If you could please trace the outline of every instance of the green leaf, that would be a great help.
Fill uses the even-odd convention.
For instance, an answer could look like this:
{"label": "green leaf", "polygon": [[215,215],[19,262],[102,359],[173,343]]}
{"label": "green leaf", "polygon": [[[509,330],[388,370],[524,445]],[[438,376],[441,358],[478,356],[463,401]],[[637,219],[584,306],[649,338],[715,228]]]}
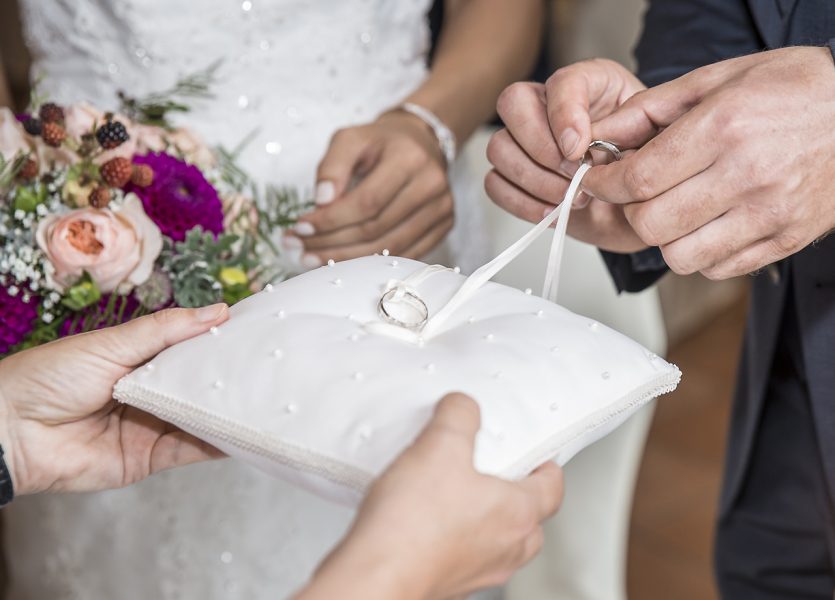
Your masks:
{"label": "green leaf", "polygon": [[84,278],[68,290],[61,304],[74,311],[79,311],[97,302],[101,299],[101,292],[96,284],[89,275],[85,273]]}
{"label": "green leaf", "polygon": [[34,212],[37,206],[46,200],[46,189],[40,186],[36,188],[29,186],[21,186],[16,190],[14,202],[14,210],[22,210],[26,212]]}

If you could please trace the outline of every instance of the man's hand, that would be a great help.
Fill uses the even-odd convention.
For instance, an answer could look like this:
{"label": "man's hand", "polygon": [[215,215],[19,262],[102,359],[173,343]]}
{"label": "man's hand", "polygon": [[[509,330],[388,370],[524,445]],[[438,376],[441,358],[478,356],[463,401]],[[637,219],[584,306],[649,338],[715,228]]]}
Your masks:
{"label": "man's hand", "polygon": [[290,247],[303,246],[302,264],[309,268],[318,267],[329,259],[342,260],[368,255],[388,249],[394,254],[419,259],[440,243],[454,225],[453,202],[445,165],[437,140],[431,130],[415,116],[403,111],[382,114],[374,123],[340,130],[334,136],[317,172],[317,209],[301,218],[285,241]]}
{"label": "man's hand", "polygon": [[307,600],[339,597],[347,599],[362,598],[366,600],[393,598],[412,600],[444,599],[501,583],[538,552],[544,539],[540,523],[558,509],[562,495],[562,471],[553,463],[548,463],[522,481],[511,483],[477,473],[473,467],[474,440],[480,424],[478,405],[466,396],[454,394],[441,401],[433,419],[418,439],[386,472],[374,485],[362,506],[351,532],[320,568],[310,588],[297,598]]}
{"label": "man's hand", "polygon": [[680,274],[699,272],[712,279],[723,279],[755,271],[799,251],[835,228],[835,161],[832,157],[835,141],[835,65],[827,48],[797,47],[760,53],[703,67],[679,79],[632,97],[618,111],[594,125],[594,133],[628,148],[641,148],[620,162],[591,169],[584,181],[584,190],[603,201],[624,205],[628,221],[646,245],[659,246],[669,267]]}
{"label": "man's hand", "polygon": [[116,381],[169,346],[205,332],[229,318],[225,304],[197,309],[170,309],[115,327],[71,337],[16,354],[0,362],[0,439],[11,473],[16,495],[47,491],[89,491],[121,487],[138,481],[158,471],[220,456],[217,450],[178,429],[132,407],[117,404],[112,398],[112,389]]}
{"label": "man's hand", "polygon": [[[519,217],[537,223],[561,201],[573,174],[592,139],[593,122],[609,115],[636,93],[645,88],[627,69],[612,61],[596,59],[578,63],[559,70],[543,85],[531,83],[518,83],[508,87],[499,99],[498,110],[507,128],[495,134],[488,148],[488,157],[495,168],[488,174],[485,184],[488,194],[500,206]],[[643,249],[647,246],[638,238],[625,218],[623,208],[608,203],[580,197],[569,225],[569,234],[578,239],[612,251],[629,252]]]}

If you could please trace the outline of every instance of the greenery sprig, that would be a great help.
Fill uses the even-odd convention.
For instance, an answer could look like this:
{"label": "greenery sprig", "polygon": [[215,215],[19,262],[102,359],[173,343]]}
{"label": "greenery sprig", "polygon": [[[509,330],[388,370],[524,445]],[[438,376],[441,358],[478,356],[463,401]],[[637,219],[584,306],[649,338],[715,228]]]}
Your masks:
{"label": "greenery sprig", "polygon": [[159,126],[168,129],[174,128],[168,119],[169,114],[177,112],[181,113],[190,112],[189,100],[212,98],[211,88],[216,78],[216,74],[223,61],[216,61],[203,70],[184,77],[176,82],[170,89],[157,93],[150,94],[141,98],[134,98],[121,91],[118,94],[121,104],[121,109],[131,120],[149,125]]}

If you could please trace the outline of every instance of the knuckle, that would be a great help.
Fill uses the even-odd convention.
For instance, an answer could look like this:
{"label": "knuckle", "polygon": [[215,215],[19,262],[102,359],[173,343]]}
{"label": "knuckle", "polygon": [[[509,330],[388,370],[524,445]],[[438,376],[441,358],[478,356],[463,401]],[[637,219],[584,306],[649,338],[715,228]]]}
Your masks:
{"label": "knuckle", "polygon": [[497,103],[497,111],[502,118],[510,111],[514,110],[517,102],[529,92],[530,88],[530,84],[525,82],[515,82],[504,89],[499,96]]}
{"label": "knuckle", "polygon": [[370,242],[378,238],[381,232],[381,229],[379,219],[371,219],[362,222],[358,225],[359,235],[362,242]]}
{"label": "knuckle", "polygon": [[669,246],[661,248],[665,263],[675,273],[681,275],[689,275],[695,273],[696,269],[693,263],[693,257],[690,253],[681,251],[674,246]]}
{"label": "knuckle", "polygon": [[646,201],[652,199],[654,190],[653,186],[654,178],[640,162],[632,161],[624,168],[624,185],[627,192],[631,198],[637,201]]}
{"label": "knuckle", "polygon": [[509,135],[506,129],[501,129],[501,130],[492,135],[488,143],[486,150],[486,155],[489,162],[494,165],[502,164],[505,153],[505,148],[509,141]]}
{"label": "knuckle", "polygon": [[660,227],[657,223],[658,218],[653,206],[646,204],[639,204],[637,205],[626,205],[624,208],[624,213],[628,221],[639,238],[645,243],[650,246],[660,246],[664,241]]}
{"label": "knuckle", "polygon": [[378,194],[367,191],[357,197],[357,207],[362,214],[377,214],[384,203]]}
{"label": "knuckle", "polygon": [[354,139],[356,133],[353,128],[342,128],[336,130],[332,135],[330,139],[330,144],[335,145],[349,142]]}
{"label": "knuckle", "polygon": [[423,175],[424,179],[424,182],[432,196],[437,196],[449,188],[449,183],[447,173],[438,165],[436,164],[425,170]]}

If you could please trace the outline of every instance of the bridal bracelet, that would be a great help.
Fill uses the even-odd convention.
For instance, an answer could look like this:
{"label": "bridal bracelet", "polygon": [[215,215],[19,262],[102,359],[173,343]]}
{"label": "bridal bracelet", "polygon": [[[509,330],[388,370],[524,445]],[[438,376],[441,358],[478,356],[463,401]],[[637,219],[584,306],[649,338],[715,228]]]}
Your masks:
{"label": "bridal bracelet", "polygon": [[407,112],[415,116],[425,123],[433,132],[437,139],[442,153],[446,161],[447,167],[450,167],[456,156],[457,150],[457,143],[454,133],[431,111],[419,105],[410,102],[406,102],[393,109]]}

